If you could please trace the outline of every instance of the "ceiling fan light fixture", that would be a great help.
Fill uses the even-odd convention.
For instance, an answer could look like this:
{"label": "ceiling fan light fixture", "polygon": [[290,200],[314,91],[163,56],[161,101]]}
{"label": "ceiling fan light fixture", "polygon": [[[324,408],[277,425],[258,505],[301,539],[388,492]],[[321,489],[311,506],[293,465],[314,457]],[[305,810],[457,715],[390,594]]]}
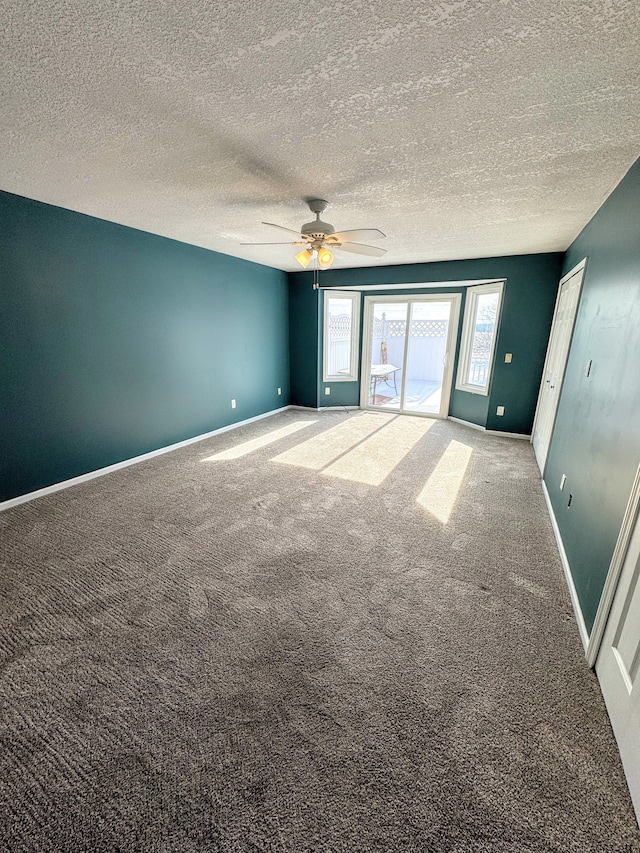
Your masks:
{"label": "ceiling fan light fixture", "polygon": [[310,262],[313,256],[313,251],[308,248],[302,250],[295,255],[296,260],[300,263],[303,268],[306,268]]}
{"label": "ceiling fan light fixture", "polygon": [[331,266],[335,258],[332,252],[326,247],[322,247],[318,252],[318,263],[321,269],[326,269]]}
{"label": "ceiling fan light fixture", "polygon": [[304,223],[299,232],[287,227],[264,221],[263,224],[287,233],[297,238],[287,244],[271,243],[247,243],[242,245],[289,245],[296,248],[304,247],[294,256],[302,268],[306,269],[312,264],[314,279],[314,288],[318,288],[317,278],[319,270],[327,270],[336,259],[331,249],[375,257],[381,257],[386,253],[384,249],[358,242],[363,239],[374,240],[385,237],[384,233],[376,228],[361,228],[336,232],[333,226],[320,220],[320,215],[329,204],[325,199],[309,198],[307,204],[316,217],[312,222]]}

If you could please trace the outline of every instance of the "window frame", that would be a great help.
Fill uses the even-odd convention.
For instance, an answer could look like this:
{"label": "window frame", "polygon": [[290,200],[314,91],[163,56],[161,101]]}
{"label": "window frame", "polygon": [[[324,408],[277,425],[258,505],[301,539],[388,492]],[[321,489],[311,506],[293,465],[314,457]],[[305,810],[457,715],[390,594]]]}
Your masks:
{"label": "window frame", "polygon": [[[455,388],[466,392],[485,396],[489,395],[494,366],[495,354],[503,301],[504,280],[482,285],[475,285],[467,288],[464,312],[462,333],[459,350],[459,357]],[[488,293],[498,293],[498,301],[494,331],[490,349],[486,384],[483,386],[470,383],[465,380],[469,370],[479,296]]]}
{"label": "window frame", "polygon": [[[360,349],[359,344],[361,319],[360,315],[361,295],[360,291],[345,291],[331,288],[327,288],[323,292],[323,382],[353,382],[359,380],[359,361]],[[329,314],[329,298],[337,298],[349,300],[352,304],[352,318],[350,348],[350,369],[349,374],[332,374],[328,372],[329,364],[329,328],[328,324]]]}

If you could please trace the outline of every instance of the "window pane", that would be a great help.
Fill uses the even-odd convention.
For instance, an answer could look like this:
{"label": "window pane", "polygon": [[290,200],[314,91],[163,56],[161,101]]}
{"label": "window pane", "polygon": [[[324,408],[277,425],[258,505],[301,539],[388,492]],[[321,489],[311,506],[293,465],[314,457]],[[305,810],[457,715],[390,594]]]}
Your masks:
{"label": "window pane", "polygon": [[499,292],[479,294],[476,299],[476,306],[473,331],[466,382],[471,385],[486,387],[488,380],[492,345],[495,332],[496,318],[499,299]]}
{"label": "window pane", "polygon": [[351,344],[353,301],[349,298],[328,297],[328,342],[329,346],[328,357],[328,375],[351,374]]}

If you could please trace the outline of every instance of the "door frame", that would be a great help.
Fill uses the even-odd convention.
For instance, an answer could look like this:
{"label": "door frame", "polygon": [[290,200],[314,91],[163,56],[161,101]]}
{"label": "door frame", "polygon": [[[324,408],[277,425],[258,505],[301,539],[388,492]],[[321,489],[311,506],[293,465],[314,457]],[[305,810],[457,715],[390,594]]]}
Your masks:
{"label": "door frame", "polygon": [[[448,416],[453,379],[453,370],[455,359],[462,297],[462,293],[444,293],[435,291],[428,294],[388,295],[364,295],[362,352],[360,362],[360,408],[373,411],[386,411],[398,414],[408,414],[424,417],[444,419]],[[392,410],[368,405],[369,378],[371,362],[371,341],[373,306],[377,303],[443,302],[450,301],[451,307],[445,354],[446,362],[444,366],[440,408],[445,414],[438,414],[414,411]],[[403,357],[402,385],[400,394],[402,404],[408,348],[406,335]],[[408,318],[410,313],[408,308]]]}
{"label": "door frame", "polygon": [[623,567],[635,527],[640,518],[640,463],[635,477],[604,586],[590,635],[586,651],[587,662],[590,667],[594,667],[599,653]]}
{"label": "door frame", "polygon": [[[639,464],[625,513],[596,617],[598,629],[594,625],[588,649],[588,660],[593,662],[619,751],[624,772],[637,818],[640,824],[640,777],[638,739],[638,726],[640,722],[639,681],[631,686],[625,664],[615,646],[625,621],[629,618],[628,607],[630,603],[630,596],[638,594],[638,567],[640,558],[638,554],[640,531],[640,468]],[[617,601],[619,592],[624,600]]]}
{"label": "door frame", "polygon": [[555,425],[555,422],[571,347],[582,291],[586,270],[587,258],[585,257],[560,279],[545,358],[532,429],[530,442],[533,446],[541,410],[541,406],[545,383],[545,379],[551,353],[551,345],[556,325],[562,292],[562,286],[577,273],[582,272],[578,292],[565,359],[561,369],[561,376],[558,382],[559,386],[554,410],[552,414],[548,443],[542,468],[535,452],[536,461],[543,477]]}

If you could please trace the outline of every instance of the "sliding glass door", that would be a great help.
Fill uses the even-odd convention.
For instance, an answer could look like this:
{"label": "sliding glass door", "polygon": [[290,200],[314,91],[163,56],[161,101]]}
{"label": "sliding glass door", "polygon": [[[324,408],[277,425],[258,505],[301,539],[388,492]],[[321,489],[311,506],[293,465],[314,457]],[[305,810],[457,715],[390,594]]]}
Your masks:
{"label": "sliding glass door", "polygon": [[365,333],[363,345],[361,405],[367,408],[426,415],[433,417],[446,417],[449,403],[456,332],[458,325],[460,294],[431,294],[417,297],[365,296]]}
{"label": "sliding glass door", "polygon": [[377,302],[371,302],[370,334],[367,391],[367,406],[399,411],[401,407],[401,394],[404,371],[404,357],[405,349],[407,302]]}

